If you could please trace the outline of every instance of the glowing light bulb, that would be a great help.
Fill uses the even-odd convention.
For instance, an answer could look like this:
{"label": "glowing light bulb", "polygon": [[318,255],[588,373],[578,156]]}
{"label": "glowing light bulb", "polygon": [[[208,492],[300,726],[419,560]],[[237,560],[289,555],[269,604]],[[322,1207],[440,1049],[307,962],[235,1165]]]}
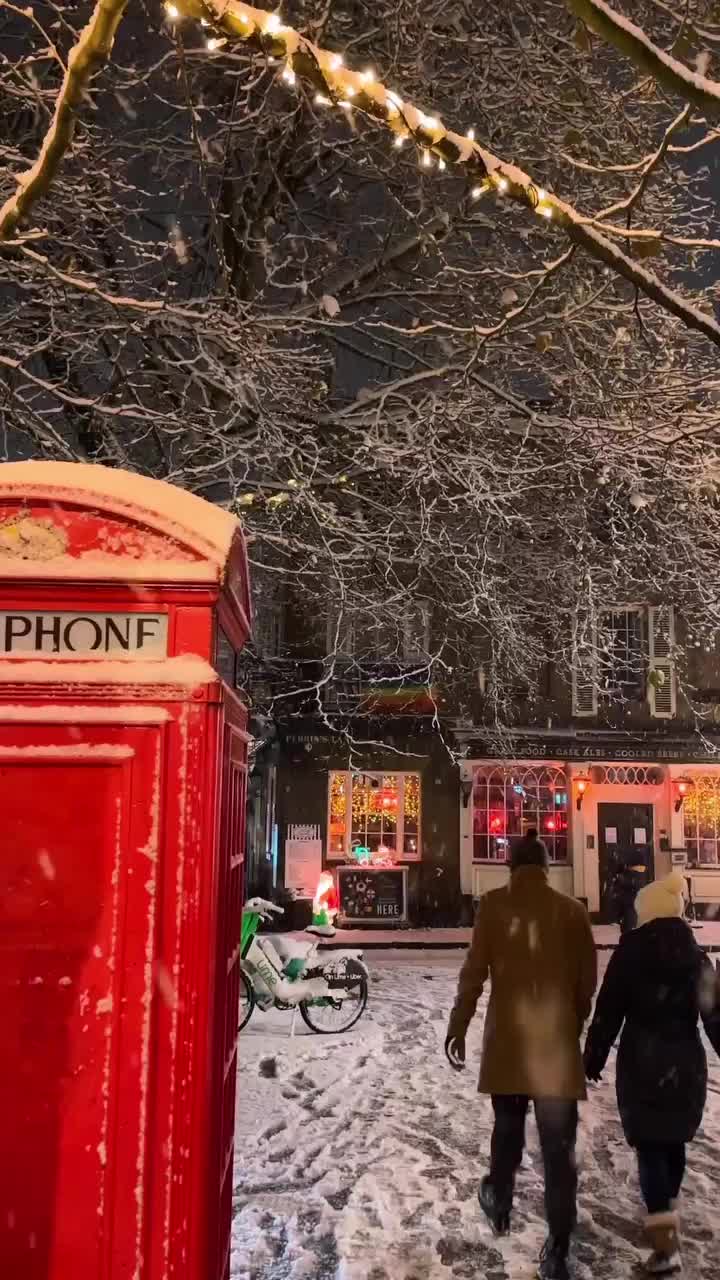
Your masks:
{"label": "glowing light bulb", "polygon": [[294,72],[291,67],[287,66],[282,73],[282,77],[285,82],[291,85],[294,85],[296,81],[296,76]]}
{"label": "glowing light bulb", "polygon": [[394,146],[399,149],[404,145],[405,139],[404,135],[397,135],[394,141]]}
{"label": "glowing light bulb", "polygon": [[282,24],[279,16],[274,13],[269,14],[265,24],[265,31],[269,34],[276,34],[281,28]]}
{"label": "glowing light bulb", "polygon": [[365,83],[371,83],[375,78],[375,72],[371,67],[361,73],[361,80]]}
{"label": "glowing light bulb", "polygon": [[467,133],[467,138],[473,142],[475,138],[475,132],[474,128],[470,128]]}
{"label": "glowing light bulb", "polygon": [[240,19],[244,24],[249,25],[250,19],[247,13],[243,10],[244,11],[240,11],[238,15]]}
{"label": "glowing light bulb", "polygon": [[440,121],[436,118],[420,113],[420,121],[422,126],[426,131],[433,132],[440,128]]}
{"label": "glowing light bulb", "polygon": [[180,16],[180,11],[175,4],[170,3],[165,5],[166,12],[169,17],[174,20],[178,19]]}
{"label": "glowing light bulb", "polygon": [[548,219],[552,219],[553,215],[553,211],[551,207],[547,206],[540,210],[542,216]]}
{"label": "glowing light bulb", "polygon": [[472,189],[471,193],[472,199],[479,199],[484,192],[485,188],[482,186],[477,186]]}
{"label": "glowing light bulb", "polygon": [[330,64],[330,69],[335,71],[342,67],[343,63],[343,59],[341,55],[335,54],[331,57]]}
{"label": "glowing light bulb", "polygon": [[543,188],[537,190],[537,197],[539,203],[545,201],[547,193]]}
{"label": "glowing light bulb", "polygon": [[357,91],[351,84],[346,87],[346,97],[351,98],[355,96]]}
{"label": "glowing light bulb", "polygon": [[206,47],[208,51],[213,52],[217,50],[221,46],[222,42],[220,39],[212,37],[206,41]]}
{"label": "glowing light bulb", "polygon": [[442,158],[438,158],[438,167],[440,171],[444,171],[446,168],[446,161]]}
{"label": "glowing light bulb", "polygon": [[422,163],[424,167],[431,167],[432,159],[429,151],[425,150],[423,153]]}
{"label": "glowing light bulb", "polygon": [[352,105],[348,100],[344,99],[338,101],[338,105],[345,110],[350,110]]}
{"label": "glowing light bulb", "polygon": [[201,27],[206,28],[209,26],[209,22],[205,19],[201,17],[200,23]]}
{"label": "glowing light bulb", "polygon": [[501,193],[505,193],[509,189],[509,184],[507,179],[503,177],[500,177],[497,184],[498,189]]}
{"label": "glowing light bulb", "polygon": [[319,93],[315,94],[314,102],[318,105],[331,105],[331,100],[325,96]]}

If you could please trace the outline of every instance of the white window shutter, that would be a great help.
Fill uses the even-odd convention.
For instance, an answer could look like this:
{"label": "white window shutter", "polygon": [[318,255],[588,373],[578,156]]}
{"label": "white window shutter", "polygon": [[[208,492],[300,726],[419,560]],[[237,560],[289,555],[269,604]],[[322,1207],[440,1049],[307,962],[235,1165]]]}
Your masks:
{"label": "white window shutter", "polygon": [[648,698],[650,713],[653,718],[673,718],[676,714],[676,681],[674,655],[675,636],[674,621],[674,610],[672,606],[650,607],[648,612],[649,620],[649,657]]}
{"label": "white window shutter", "polygon": [[572,687],[572,715],[578,717],[592,717],[598,714],[597,661],[594,628],[589,628],[589,638],[576,639],[573,654]]}

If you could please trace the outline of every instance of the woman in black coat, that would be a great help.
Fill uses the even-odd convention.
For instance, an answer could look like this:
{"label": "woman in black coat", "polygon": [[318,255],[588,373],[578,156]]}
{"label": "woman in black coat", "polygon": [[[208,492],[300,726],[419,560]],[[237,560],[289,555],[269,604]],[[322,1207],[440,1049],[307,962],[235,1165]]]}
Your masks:
{"label": "woman in black coat", "polygon": [[651,1274],[667,1274],[680,1268],[676,1203],[685,1171],[685,1145],[694,1138],[702,1118],[706,1099],[707,1062],[697,1023],[701,1017],[715,1051],[720,1055],[720,1011],[716,999],[717,980],[712,964],[697,944],[683,917],[685,880],[677,872],[642,889],[635,902],[639,927],[623,937],[608,966],[585,1047],[585,1068],[589,1080],[599,1080],[613,1044],[622,1028],[616,1071],[617,1102],[626,1139],[636,1150],[642,1194],[648,1211],[647,1234],[653,1251],[646,1267]]}

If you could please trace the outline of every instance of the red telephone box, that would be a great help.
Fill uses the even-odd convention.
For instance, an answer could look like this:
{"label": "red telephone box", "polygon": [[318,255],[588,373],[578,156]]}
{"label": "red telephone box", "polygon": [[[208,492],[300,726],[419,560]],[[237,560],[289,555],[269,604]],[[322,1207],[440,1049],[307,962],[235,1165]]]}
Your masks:
{"label": "red telephone box", "polygon": [[248,638],[248,568],[239,524],[227,512],[159,481],[98,466],[33,462],[0,465],[0,1031],[0,1276],[9,1280],[226,1280],[229,1258],[247,740],[244,709],[219,673]]}

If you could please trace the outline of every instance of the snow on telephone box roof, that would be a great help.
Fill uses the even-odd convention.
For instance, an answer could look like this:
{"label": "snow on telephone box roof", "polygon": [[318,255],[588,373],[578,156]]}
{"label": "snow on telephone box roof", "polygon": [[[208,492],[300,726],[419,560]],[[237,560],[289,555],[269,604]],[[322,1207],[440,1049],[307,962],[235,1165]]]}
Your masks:
{"label": "snow on telephone box roof", "polygon": [[[241,544],[240,523],[231,513],[191,493],[151,477],[94,464],[48,461],[0,463],[0,578],[53,578],[223,582],[234,543]],[[86,528],[78,533],[82,513],[86,516]],[[48,508],[38,516],[37,508]]]}

